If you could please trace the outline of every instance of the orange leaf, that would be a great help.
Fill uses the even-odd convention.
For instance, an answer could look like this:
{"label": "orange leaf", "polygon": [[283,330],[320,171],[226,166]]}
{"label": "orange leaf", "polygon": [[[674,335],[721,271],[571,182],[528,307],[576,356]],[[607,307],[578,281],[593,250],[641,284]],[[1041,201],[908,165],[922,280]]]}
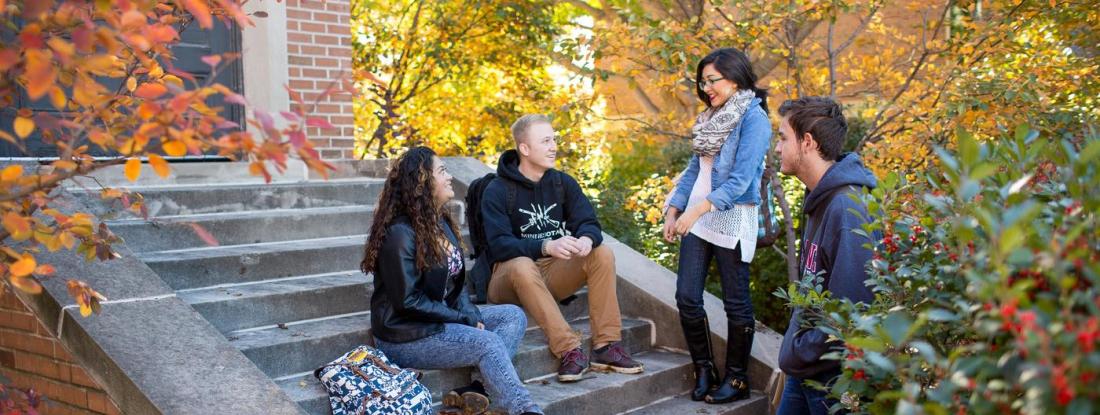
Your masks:
{"label": "orange leaf", "polygon": [[56,272],[56,268],[51,265],[47,264],[42,264],[44,265],[40,265],[35,269],[34,274],[47,276],[52,275]]}
{"label": "orange leaf", "polygon": [[28,49],[25,53],[25,72],[27,80],[26,89],[29,98],[33,101],[43,97],[54,85],[57,75],[57,70],[52,63],[52,53],[46,50],[38,49]]}
{"label": "orange leaf", "polygon": [[23,117],[17,117],[14,123],[14,129],[16,133],[19,138],[26,138],[35,129],[35,124],[33,120],[29,118]]}
{"label": "orange leaf", "polygon": [[177,2],[182,4],[182,6],[196,18],[203,29],[212,29],[213,21],[210,11],[210,9],[205,0],[177,0]]}
{"label": "orange leaf", "polygon": [[10,280],[11,284],[22,291],[34,295],[41,293],[42,289],[41,285],[33,278],[28,276],[20,277],[13,277]]}
{"label": "orange leaf", "polygon": [[16,164],[17,165],[12,165],[5,168],[0,173],[0,180],[7,181],[11,181],[16,179],[20,177],[23,173],[23,166]]}
{"label": "orange leaf", "polygon": [[171,170],[166,160],[160,156],[156,154],[148,154],[148,161],[154,170],[159,176],[163,178],[167,178],[170,174]]}
{"label": "orange leaf", "polygon": [[186,145],[180,141],[176,140],[167,141],[162,144],[162,147],[166,155],[176,157],[180,157],[186,155],[187,149]]}
{"label": "orange leaf", "polygon": [[101,309],[100,301],[106,301],[107,298],[94,290],[85,283],[80,281],[72,280],[68,280],[67,285],[69,293],[77,302],[80,306],[80,311],[82,316],[87,317],[93,312],[97,312]]}
{"label": "orange leaf", "polygon": [[13,277],[24,277],[30,275],[34,271],[37,266],[35,259],[32,255],[24,253],[20,259],[11,264],[9,271]]}
{"label": "orange leaf", "polygon": [[77,169],[78,165],[74,162],[70,160],[58,160],[51,163],[54,167],[60,170],[67,171],[72,171]]}
{"label": "orange leaf", "polygon": [[121,18],[121,28],[139,28],[146,24],[147,19],[145,15],[139,11],[133,9],[124,13]]}
{"label": "orange leaf", "polygon": [[141,105],[138,109],[138,116],[143,120],[148,120],[157,115],[161,110],[160,106],[154,102],[147,101]]}
{"label": "orange leaf", "polygon": [[129,181],[134,182],[139,178],[141,170],[141,161],[137,158],[130,158],[125,164],[124,171],[125,175]]}
{"label": "orange leaf", "polygon": [[31,227],[31,223],[29,219],[15,212],[9,211],[3,215],[2,224],[5,229],[11,236],[14,240],[19,241],[25,240],[32,236]]}
{"label": "orange leaf", "polygon": [[146,99],[155,99],[166,93],[167,89],[164,85],[152,83],[146,83],[138,87],[134,92],[135,96]]}
{"label": "orange leaf", "polygon": [[117,69],[118,58],[112,55],[106,54],[97,54],[85,58],[81,66],[81,68],[86,70],[91,73],[96,75],[107,76],[113,71]]}
{"label": "orange leaf", "polygon": [[75,48],[72,44],[60,37],[51,37],[47,42],[51,49],[61,58],[62,62],[69,62],[69,61],[75,53]]}
{"label": "orange leaf", "polygon": [[63,90],[56,86],[49,91],[51,104],[58,110],[64,110],[66,105],[67,99],[65,94]]}

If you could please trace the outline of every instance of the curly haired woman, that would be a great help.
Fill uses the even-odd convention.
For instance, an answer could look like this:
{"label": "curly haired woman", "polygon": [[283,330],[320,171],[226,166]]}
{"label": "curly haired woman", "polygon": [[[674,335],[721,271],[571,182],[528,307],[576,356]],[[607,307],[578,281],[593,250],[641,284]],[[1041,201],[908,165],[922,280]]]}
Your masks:
{"label": "curly haired woman", "polygon": [[[480,310],[471,303],[464,289],[465,269],[457,228],[444,209],[444,204],[454,196],[450,175],[433,151],[425,147],[414,147],[397,159],[389,173],[380,196],[361,266],[362,272],[373,273],[375,289],[371,302],[372,327],[377,347],[398,365],[423,369],[441,369],[476,366],[485,380],[485,388],[495,404],[511,414],[538,414],[542,412],[524,387],[511,361],[525,332],[526,318],[522,310],[514,305],[489,306]],[[483,414],[490,404],[479,382],[448,394],[447,404],[462,404],[466,414]]]}

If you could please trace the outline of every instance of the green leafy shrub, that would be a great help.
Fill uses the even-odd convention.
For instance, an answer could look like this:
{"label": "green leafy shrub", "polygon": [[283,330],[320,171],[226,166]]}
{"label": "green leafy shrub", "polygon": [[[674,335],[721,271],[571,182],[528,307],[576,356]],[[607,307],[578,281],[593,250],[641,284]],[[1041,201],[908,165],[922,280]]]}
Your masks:
{"label": "green leafy shrub", "polygon": [[1023,125],[1012,134],[981,141],[964,132],[957,134],[957,152],[938,150],[940,167],[917,186],[892,173],[867,197],[869,210],[877,219],[860,232],[885,231],[868,269],[876,298],[872,305],[856,305],[821,292],[811,277],[778,294],[793,305],[811,310],[803,324],[815,326],[847,344],[843,350],[826,356],[842,361],[843,374],[828,388],[852,413],[942,414],[953,413],[1088,414],[1100,411],[1100,389],[1095,386],[1100,369],[1100,233],[1097,223],[1100,210],[1099,137],[1091,127],[1083,137],[1042,137]]}

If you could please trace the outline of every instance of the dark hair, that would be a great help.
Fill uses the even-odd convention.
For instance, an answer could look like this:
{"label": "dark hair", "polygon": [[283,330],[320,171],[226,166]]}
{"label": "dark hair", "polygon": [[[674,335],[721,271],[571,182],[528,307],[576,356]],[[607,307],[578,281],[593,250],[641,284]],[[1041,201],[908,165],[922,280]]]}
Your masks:
{"label": "dark hair", "polygon": [[787,100],[779,108],[780,117],[786,117],[798,140],[802,141],[805,133],[809,133],[818,144],[818,151],[825,160],[836,160],[840,155],[847,136],[848,127],[840,105],[831,99],[823,97],[805,97],[794,100]]}
{"label": "dark hair", "polygon": [[[696,81],[703,80],[702,69],[709,64],[714,64],[715,69],[726,79],[736,83],[739,89],[751,89],[761,100],[760,106],[768,113],[767,100],[767,90],[755,86],[758,79],[747,56],[740,50],[733,48],[722,48],[713,51],[702,59],[697,66]],[[707,107],[711,107],[710,99],[696,82],[696,91],[699,98]]]}
{"label": "dark hair", "polygon": [[403,215],[407,216],[415,234],[415,251],[416,267],[420,270],[425,270],[434,264],[440,263],[446,259],[446,247],[443,242],[447,240],[439,220],[443,219],[456,235],[457,227],[445,210],[436,205],[433,195],[434,180],[432,166],[435,152],[426,147],[420,146],[410,149],[394,161],[391,165],[377,204],[370,233],[365,246],[363,259],[359,267],[365,274],[375,271],[379,252],[387,236],[388,228],[396,217]]}

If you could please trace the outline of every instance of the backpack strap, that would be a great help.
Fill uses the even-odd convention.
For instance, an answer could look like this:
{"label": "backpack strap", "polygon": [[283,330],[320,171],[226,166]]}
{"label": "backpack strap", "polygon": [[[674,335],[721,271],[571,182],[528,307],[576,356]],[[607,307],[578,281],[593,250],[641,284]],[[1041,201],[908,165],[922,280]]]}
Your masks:
{"label": "backpack strap", "polygon": [[564,212],[564,206],[566,206],[564,186],[562,176],[565,174],[559,171],[555,178],[554,184],[557,198],[560,203],[562,203],[563,209]]}
{"label": "backpack strap", "polygon": [[517,187],[516,183],[508,179],[501,180],[505,183],[507,189],[506,196],[506,214],[511,216],[511,212],[515,210],[515,206],[517,195]]}

